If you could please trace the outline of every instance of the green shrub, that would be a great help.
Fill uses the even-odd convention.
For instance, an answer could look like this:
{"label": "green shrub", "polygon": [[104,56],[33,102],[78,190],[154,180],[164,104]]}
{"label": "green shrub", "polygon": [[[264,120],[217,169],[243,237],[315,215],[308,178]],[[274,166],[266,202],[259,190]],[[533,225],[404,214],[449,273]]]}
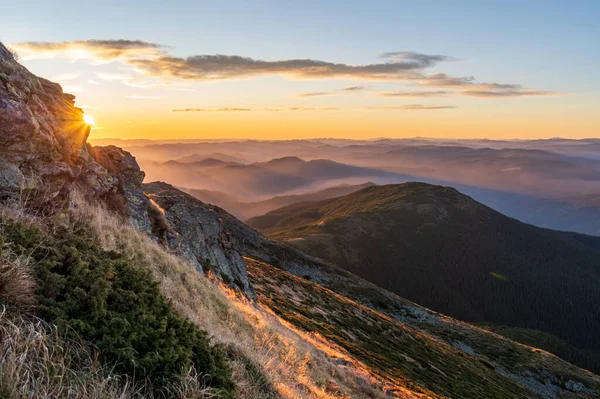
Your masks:
{"label": "green shrub", "polygon": [[38,285],[37,298],[39,316],[56,325],[63,334],[77,336],[92,342],[98,347],[103,361],[114,366],[116,371],[128,374],[139,380],[147,380],[158,392],[171,381],[193,367],[206,378],[206,384],[221,391],[224,397],[232,397],[234,388],[228,363],[221,348],[211,345],[207,334],[177,314],[161,295],[157,286],[148,272],[116,252],[102,250],[85,228],[80,227],[75,231],[62,231],[51,237],[35,227],[5,220],[1,230],[2,239],[16,254],[29,254],[36,263],[35,271]]}

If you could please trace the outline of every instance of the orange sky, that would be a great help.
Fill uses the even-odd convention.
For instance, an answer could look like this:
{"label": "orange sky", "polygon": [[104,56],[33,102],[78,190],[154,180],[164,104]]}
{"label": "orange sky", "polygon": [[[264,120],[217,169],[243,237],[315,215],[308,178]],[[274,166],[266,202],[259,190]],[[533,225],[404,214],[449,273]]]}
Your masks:
{"label": "orange sky", "polygon": [[179,113],[168,110],[160,110],[140,112],[134,109],[118,112],[102,109],[87,109],[86,113],[94,116],[97,126],[92,132],[91,138],[153,139],[236,138],[265,139],[282,139],[328,137],[364,139],[378,137],[391,137],[488,138],[492,137],[497,139],[562,137],[569,138],[595,137],[600,128],[600,115],[590,118],[591,110],[579,108],[574,110],[564,106],[560,102],[537,107],[522,100],[522,107],[488,106],[476,111],[457,108],[434,110],[369,110],[360,108],[325,111],[224,111]]}

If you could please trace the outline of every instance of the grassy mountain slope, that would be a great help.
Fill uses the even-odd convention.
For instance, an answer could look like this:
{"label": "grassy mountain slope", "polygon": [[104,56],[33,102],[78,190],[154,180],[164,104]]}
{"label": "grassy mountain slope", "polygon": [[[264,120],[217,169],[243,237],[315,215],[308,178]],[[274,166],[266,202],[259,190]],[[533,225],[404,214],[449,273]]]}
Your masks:
{"label": "grassy mountain slope", "polygon": [[[194,265],[164,250],[160,245],[101,206],[94,206],[75,198],[73,213],[65,220],[57,222],[0,207],[0,261],[0,393],[12,398],[34,394],[38,397],[61,397],[68,390],[73,398],[102,397],[136,398],[141,397],[206,398],[229,397],[232,391],[222,392],[211,388],[212,377],[202,369],[187,369],[178,356],[194,356],[192,352],[163,351],[194,340],[194,331],[206,331],[202,337],[223,350],[235,386],[233,391],[236,398],[328,398],[350,397],[385,398],[380,379],[370,379],[365,371],[352,366],[339,371],[334,359],[269,311],[199,273]],[[182,372],[165,380],[160,392],[152,393],[150,379],[118,373],[127,364],[119,364],[118,370],[109,356],[142,357],[154,351],[155,355],[135,365],[140,373],[150,371],[147,366],[154,363],[159,368],[169,365]],[[172,315],[191,331],[170,336],[168,322],[163,332],[148,334],[156,318],[132,303],[145,302],[166,304]],[[3,311],[17,300],[23,303],[24,291],[13,289],[24,285],[14,277],[22,274],[24,265],[31,265],[36,278],[30,289],[45,289],[38,294],[43,298],[31,304],[25,297],[29,310],[16,308],[8,314]],[[12,262],[19,273],[8,273],[3,256],[22,251],[21,262]],[[74,234],[75,241],[58,243],[55,233],[66,228]],[[45,296],[49,287],[55,287],[52,308],[61,314],[47,313],[49,301]],[[95,332],[103,328],[112,331],[117,339],[103,341]],[[59,328],[33,318],[31,311],[38,312],[51,323],[57,323]],[[131,274],[127,268],[143,277],[122,285]],[[80,329],[76,339],[69,335],[68,325]],[[37,255],[48,255],[39,265],[33,261]],[[120,323],[114,316],[120,312],[126,317]],[[99,316],[96,312],[108,312],[112,318]],[[47,274],[47,268],[53,268],[55,273]],[[115,290],[105,297],[106,289]],[[132,342],[139,346],[132,350]]]}
{"label": "grassy mountain slope", "polygon": [[[294,325],[309,332],[316,341],[322,339],[333,351],[337,351],[338,363],[342,366],[351,364],[366,368],[389,383],[389,391],[402,395],[403,389],[409,389],[428,397],[492,398],[555,397],[559,386],[571,386],[569,374],[576,369],[546,353],[533,348],[519,345],[454,321],[455,329],[454,341],[448,336],[434,340],[427,330],[377,312],[306,279],[291,275],[283,270],[252,259],[248,259],[248,270],[257,292],[260,302]],[[484,344],[487,348],[487,355],[473,349],[466,351],[464,341],[470,328],[476,345]],[[545,376],[543,370],[547,367],[559,372],[559,376],[549,374]],[[441,333],[445,327],[434,322]],[[596,379],[590,374],[589,384]],[[585,392],[580,391],[579,395],[587,396]],[[419,319],[416,314],[408,317]]]}
{"label": "grassy mountain slope", "polygon": [[[504,397],[553,398],[562,395],[585,398],[600,390],[600,379],[546,353],[519,345],[468,325],[433,313],[385,292],[344,271],[317,263],[323,279],[329,274],[348,297],[359,296],[372,299],[375,304],[397,315],[392,317],[376,312],[305,279],[299,278],[267,264],[247,259],[251,275],[259,293],[259,303],[255,304],[226,289],[225,294],[190,264],[164,251],[158,244],[103,209],[75,201],[75,212],[70,218],[71,228],[84,242],[82,248],[95,248],[88,256],[95,258],[94,265],[117,260],[149,273],[158,284],[161,294],[180,315],[207,332],[213,342],[224,347],[236,386],[234,395],[241,398],[311,398],[456,397]],[[196,376],[184,376],[172,382],[177,390],[170,397],[199,397]],[[306,256],[264,240],[265,255],[278,254],[281,263],[298,262]],[[62,270],[61,264],[79,263],[75,254],[69,254],[69,262],[54,262],[59,247],[51,252],[50,263]],[[97,278],[116,279],[112,274],[94,268]],[[127,301],[108,301],[114,306],[127,308]],[[75,287],[70,295],[86,295],[86,291]],[[10,243],[27,242],[11,233]],[[49,237],[40,249],[42,253],[54,239]],[[78,282],[82,288],[93,282],[87,278]],[[217,208],[213,208],[221,217],[234,219]],[[147,338],[146,343],[151,347],[161,343]],[[48,275],[42,274],[40,283],[47,285]],[[4,219],[4,226],[12,222],[9,213]],[[136,321],[129,328],[143,328]],[[115,341],[113,345],[117,351],[122,343]],[[113,381],[110,374],[100,381]],[[118,289],[136,289],[136,284]],[[70,306],[78,306],[77,301],[69,301]],[[86,370],[73,371],[87,376]],[[46,234],[55,234],[52,227]],[[67,242],[66,248],[76,244]]]}
{"label": "grassy mountain slope", "polygon": [[524,224],[500,214],[451,188],[415,183],[373,187],[336,199],[286,207],[252,219],[248,223],[273,238],[283,240],[314,255],[330,261],[378,285],[425,306],[464,320],[489,322],[546,331],[584,349],[599,350],[600,311],[594,304],[600,301],[600,239],[595,237],[547,230]]}
{"label": "grassy mountain slope", "polygon": [[534,347],[540,348],[556,355],[565,360],[589,370],[600,370],[600,353],[577,348],[553,335],[540,331],[516,327],[502,326],[486,323],[480,323],[481,327],[506,337],[520,343]]}

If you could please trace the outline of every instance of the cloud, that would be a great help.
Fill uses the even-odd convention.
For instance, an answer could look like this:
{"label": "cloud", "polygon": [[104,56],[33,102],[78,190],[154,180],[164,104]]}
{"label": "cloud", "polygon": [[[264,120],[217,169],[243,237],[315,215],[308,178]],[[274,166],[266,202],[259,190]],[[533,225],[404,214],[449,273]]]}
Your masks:
{"label": "cloud", "polygon": [[546,91],[542,91],[523,88],[516,89],[483,90],[481,89],[474,90],[456,91],[448,91],[444,90],[440,91],[398,91],[382,92],[377,95],[384,97],[412,98],[421,97],[419,98],[434,97],[452,96],[461,97],[494,98],[522,97],[531,96],[546,96],[557,95],[557,93]]}
{"label": "cloud", "polygon": [[379,96],[386,97],[406,97],[410,98],[419,97],[434,97],[445,96],[454,93],[449,91],[391,91],[387,92],[383,92],[378,94]]}
{"label": "cloud", "polygon": [[387,52],[380,55],[380,58],[385,58],[399,60],[409,60],[417,62],[424,66],[429,67],[434,65],[440,62],[447,61],[457,61],[457,58],[441,55],[431,55],[414,52],[404,51],[399,51],[397,52]]}
{"label": "cloud", "polygon": [[[444,62],[459,61],[453,57],[444,55],[426,54],[410,51],[387,52],[380,55],[381,62],[357,65],[313,59],[299,59],[265,60],[237,55],[203,54],[186,57],[176,57],[168,53],[170,47],[155,43],[139,40],[116,39],[112,40],[86,40],[63,42],[25,42],[12,45],[24,59],[58,57],[73,59],[85,59],[95,62],[119,61],[128,67],[132,75],[98,75],[102,79],[119,81],[130,86],[148,88],[168,88],[174,86],[172,81],[212,81],[250,78],[275,75],[291,79],[347,79],[363,81],[403,82],[438,89],[441,96],[442,89],[463,90],[458,95],[484,98],[515,97],[556,94],[540,90],[527,88],[514,83],[478,82],[473,76],[451,76],[444,73],[427,74],[427,69]],[[365,86],[353,86],[333,92],[322,92],[301,93],[296,96],[307,98],[364,90]],[[434,95],[408,92],[403,96],[416,97],[425,97]]]}
{"label": "cloud", "polygon": [[331,107],[293,107],[271,108],[249,108],[227,107],[222,108],[199,108],[177,109],[172,110],[172,112],[246,112],[255,111],[262,112],[272,112],[289,111],[293,112],[298,111],[311,111],[318,112],[335,111],[339,108]]}
{"label": "cloud", "polygon": [[306,98],[317,97],[330,96],[342,94],[347,94],[367,90],[367,86],[350,86],[352,87],[347,87],[333,91],[327,92],[314,92],[300,93],[292,96],[298,98]]}
{"label": "cloud", "polygon": [[420,57],[408,57],[388,62],[362,65],[354,65],[309,59],[296,59],[273,61],[268,61],[233,55],[198,55],[185,58],[166,56],[142,59],[132,59],[127,62],[147,76],[205,81],[254,77],[268,75],[278,75],[298,79],[316,79],[339,78],[362,80],[373,80],[392,81],[414,79],[424,69],[436,63],[424,55]]}
{"label": "cloud", "polygon": [[351,86],[342,89],[339,91],[346,92],[354,92],[367,90],[369,88],[366,86]]}
{"label": "cloud", "polygon": [[400,110],[404,111],[419,110],[431,110],[452,109],[457,108],[457,106],[451,105],[432,105],[412,104],[407,105],[391,106],[371,107],[367,107],[364,109],[371,110],[377,110],[396,111]]}
{"label": "cloud", "polygon": [[95,85],[99,85],[99,83],[93,80],[88,80],[87,83],[90,84]]}
{"label": "cloud", "polygon": [[558,93],[547,91],[543,91],[527,89],[520,89],[518,90],[490,91],[491,90],[468,90],[461,93],[464,96],[484,98],[512,97],[539,96],[553,96],[558,94]]}
{"label": "cloud", "polygon": [[461,89],[484,90],[494,91],[499,90],[519,90],[523,89],[523,86],[518,84],[494,83],[487,83],[477,82],[475,78],[471,76],[465,77],[457,77],[449,76],[443,73],[436,74],[425,76],[417,80],[417,83],[424,86],[430,86],[440,88]]}
{"label": "cloud", "polygon": [[295,97],[300,98],[319,97],[326,96],[330,96],[334,94],[334,92],[310,92],[306,93],[300,93],[294,96]]}
{"label": "cloud", "polygon": [[448,59],[448,57],[422,54],[411,52],[402,52],[388,53],[389,61],[382,63],[355,65],[310,59],[294,59],[269,61],[234,55],[197,55],[184,58],[171,56],[166,53],[167,47],[159,44],[138,40],[120,40],[87,40],[55,43],[49,42],[27,42],[14,44],[14,48],[21,53],[24,59],[58,57],[108,62],[118,60],[127,64],[140,74],[147,77],[168,78],[203,81],[244,78],[268,75],[279,75],[299,79],[343,78],[365,80],[404,80],[413,78],[426,68]]}
{"label": "cloud", "polygon": [[12,47],[19,52],[21,59],[49,58],[61,57],[75,59],[92,59],[96,61],[111,61],[119,59],[153,56],[163,53],[168,47],[159,44],[138,40],[129,40],[119,39],[117,40],[85,40],[62,42],[28,42],[16,43]]}

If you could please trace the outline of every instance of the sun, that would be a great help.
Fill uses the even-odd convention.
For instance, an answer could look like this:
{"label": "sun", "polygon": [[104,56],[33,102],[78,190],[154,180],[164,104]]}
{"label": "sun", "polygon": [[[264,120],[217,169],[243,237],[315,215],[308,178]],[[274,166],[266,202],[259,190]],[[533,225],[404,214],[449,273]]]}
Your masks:
{"label": "sun", "polygon": [[89,115],[84,115],[84,120],[86,124],[93,126],[95,125],[95,121],[93,116]]}

